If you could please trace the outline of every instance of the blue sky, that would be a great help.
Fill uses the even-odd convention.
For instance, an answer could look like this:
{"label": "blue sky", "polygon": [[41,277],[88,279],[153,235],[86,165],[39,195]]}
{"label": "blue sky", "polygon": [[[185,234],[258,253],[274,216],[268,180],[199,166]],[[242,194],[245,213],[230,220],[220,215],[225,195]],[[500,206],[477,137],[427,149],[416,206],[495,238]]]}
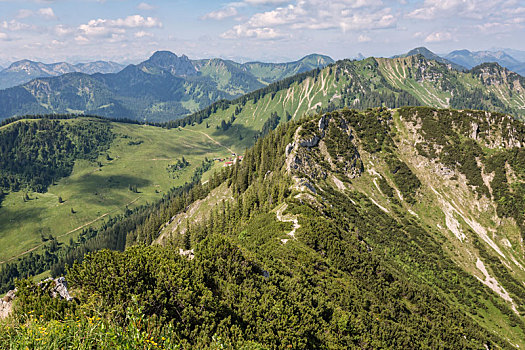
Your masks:
{"label": "blue sky", "polygon": [[139,62],[158,49],[168,50],[194,58],[222,57],[243,61],[249,60],[282,61],[296,59],[313,52],[329,55],[336,59],[354,57],[359,53],[369,56],[388,56],[404,52],[418,46],[425,46],[438,53],[444,53],[456,49],[484,50],[496,47],[507,47],[525,51],[525,0],[333,0],[240,0],[233,2],[186,0],[161,1],[103,0],[0,0],[0,65],[24,58],[49,62],[65,60],[73,62],[101,59],[123,62]]}

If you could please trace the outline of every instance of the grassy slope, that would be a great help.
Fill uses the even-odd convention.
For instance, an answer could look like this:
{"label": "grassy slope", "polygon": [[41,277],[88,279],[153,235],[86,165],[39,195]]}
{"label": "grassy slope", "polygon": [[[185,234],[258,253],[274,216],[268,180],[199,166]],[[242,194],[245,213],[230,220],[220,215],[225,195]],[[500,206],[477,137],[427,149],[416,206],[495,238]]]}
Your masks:
{"label": "grassy slope", "polygon": [[[298,119],[305,114],[314,114],[318,104],[327,105],[329,100],[338,93],[339,85],[347,80],[343,77],[336,85],[335,74],[324,68],[318,78],[308,78],[301,83],[294,83],[287,89],[278,91],[274,96],[267,94],[255,103],[251,99],[242,108],[231,128],[225,132],[217,129],[222,120],[229,120],[235,111],[235,107],[242,104],[231,105],[227,110],[219,110],[213,114],[201,124],[190,127],[187,129],[205,132],[226,146],[231,148],[238,153],[242,153],[247,148],[253,144],[254,136],[261,128],[272,112],[276,112],[281,118],[281,123],[285,121],[286,112],[290,113],[293,119]],[[238,136],[242,134],[242,141]]]}
{"label": "grassy slope", "polygon": [[[446,91],[442,88],[439,80],[426,79],[423,81],[417,81],[414,77],[414,57],[392,59],[378,58],[376,59],[379,64],[379,69],[388,82],[397,88],[399,88],[419,97],[425,105],[436,107],[450,107],[449,102],[453,95],[451,91]],[[488,92],[494,93],[504,104],[518,111],[522,116],[525,112],[525,96],[515,82],[512,86],[512,93],[508,87],[501,84],[494,84],[488,85],[483,83],[471,74],[458,71],[441,68],[434,62],[430,60],[430,66],[446,72],[447,79],[460,89],[464,89],[468,91],[478,88],[487,93]]]}
{"label": "grassy slope", "polygon": [[[122,213],[126,206],[132,207],[156,200],[172,187],[180,185],[189,180],[195,170],[205,157],[211,158],[228,155],[228,151],[213,142],[201,134],[187,130],[167,129],[129,124],[113,123],[113,132],[118,136],[108,151],[112,160],[108,161],[105,154],[99,157],[102,167],[85,160],[77,161],[71,176],[60,180],[55,186],[50,186],[48,193],[29,193],[30,201],[23,202],[23,192],[11,193],[5,199],[0,210],[0,261],[4,261],[41,244],[41,233],[60,237],[59,241],[66,242],[75,237],[81,230],[70,232],[100,218],[93,225],[99,225],[105,218]],[[183,156],[190,162],[190,166],[181,171],[177,179],[171,178],[166,167]],[[138,186],[139,193],[134,193],[128,189],[130,184]],[[138,145],[129,145],[130,141],[144,141]],[[58,196],[63,197],[64,203],[58,204]],[[77,212],[71,214],[71,207]],[[72,120],[64,122],[76,122]]]}
{"label": "grassy slope", "polygon": [[[413,57],[393,59],[370,59],[353,62],[348,61],[323,69],[317,78],[309,77],[299,83],[292,84],[289,88],[277,91],[272,97],[271,93],[264,95],[255,103],[250,99],[244,106],[240,104],[233,104],[226,110],[219,109],[201,124],[188,128],[205,132],[237,152],[242,152],[253,143],[253,137],[261,128],[272,112],[276,112],[281,118],[281,123],[285,121],[286,112],[290,113],[293,119],[298,119],[307,114],[315,114],[317,106],[326,108],[331,102],[337,106],[340,104],[341,91],[351,84],[369,84],[368,88],[380,92],[392,91],[390,87],[381,82],[383,78],[394,87],[408,92],[419,99],[426,105],[434,107],[448,107],[451,93],[442,89],[440,82],[426,80],[420,83],[414,78]],[[469,74],[450,70],[446,70],[446,78],[463,88],[479,87],[484,91],[495,92],[509,107],[519,109],[525,106],[524,94],[511,93],[503,86],[486,86]],[[225,132],[216,129],[222,120],[229,121],[237,106],[243,108],[230,129]],[[370,68],[372,60],[377,60],[378,68]],[[349,64],[353,71],[348,71],[342,64]],[[431,61],[429,65],[436,65]],[[445,69],[439,65],[439,69]],[[238,135],[242,135],[242,141]]]}

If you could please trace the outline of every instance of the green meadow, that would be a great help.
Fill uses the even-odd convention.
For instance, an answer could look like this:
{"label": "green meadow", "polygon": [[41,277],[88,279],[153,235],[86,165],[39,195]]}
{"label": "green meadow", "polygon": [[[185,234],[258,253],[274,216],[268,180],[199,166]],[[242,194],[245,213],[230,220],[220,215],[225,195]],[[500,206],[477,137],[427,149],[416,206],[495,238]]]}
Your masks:
{"label": "green meadow", "polygon": [[[205,158],[228,157],[230,152],[200,132],[181,129],[166,129],[157,127],[122,123],[112,123],[112,130],[116,137],[107,152],[100,154],[97,161],[77,160],[71,175],[58,181],[49,187],[46,193],[27,192],[29,200],[25,200],[25,191],[10,193],[5,197],[0,210],[0,261],[5,262],[27,253],[38,250],[46,239],[51,235],[63,243],[76,238],[83,228],[100,225],[110,217],[123,213],[127,209],[157,200],[171,188],[181,185],[190,180],[196,168],[200,166]],[[176,171],[168,171],[168,166],[175,163],[183,157],[189,162],[188,166]],[[224,164],[217,162],[211,170],[219,168]],[[74,123],[75,119],[60,122]],[[63,202],[59,204],[59,196]]]}

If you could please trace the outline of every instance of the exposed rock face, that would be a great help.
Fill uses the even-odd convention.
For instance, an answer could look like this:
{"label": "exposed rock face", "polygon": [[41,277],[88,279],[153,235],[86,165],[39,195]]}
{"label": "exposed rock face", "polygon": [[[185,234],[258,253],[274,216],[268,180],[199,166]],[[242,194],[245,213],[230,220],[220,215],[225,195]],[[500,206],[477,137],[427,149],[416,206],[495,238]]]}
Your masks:
{"label": "exposed rock face", "polygon": [[320,140],[320,137],[316,135],[311,138],[300,141],[300,146],[303,147],[311,148],[317,146]]}
{"label": "exposed rock face", "polygon": [[54,280],[51,279],[45,280],[54,283],[55,285],[51,290],[50,295],[51,293],[51,297],[55,298],[59,297],[68,301],[72,301],[73,299],[69,294],[67,288],[67,283],[65,277],[61,277]]}
{"label": "exposed rock face", "polygon": [[475,140],[477,140],[479,132],[480,132],[479,124],[474,122],[472,125],[472,129],[470,137]]}
{"label": "exposed rock face", "polygon": [[[56,279],[49,278],[37,284],[43,290],[49,290],[49,293],[52,298],[57,298],[64,299],[68,301],[73,301],[73,298],[69,294],[67,287],[67,283],[65,277],[60,277]],[[13,302],[16,298],[17,289],[9,291],[0,301],[0,319],[8,317],[12,310]]]}
{"label": "exposed rock face", "polygon": [[12,309],[12,302],[15,297],[16,290],[10,290],[0,301],[0,319],[6,318],[10,313]]}
{"label": "exposed rock face", "polygon": [[170,72],[172,75],[179,76],[190,76],[195,75],[198,73],[196,69],[188,57],[184,55],[180,56],[180,57],[173,53],[168,51],[157,51],[151,56],[149,60],[144,63],[144,66],[148,67],[150,66],[157,67]]}
{"label": "exposed rock face", "polygon": [[[290,143],[286,148],[287,166],[288,171],[297,178],[297,187],[307,189],[314,193],[316,193],[312,180],[323,180],[327,178],[330,172],[325,165],[328,164],[331,170],[345,174],[350,179],[359,177],[363,170],[360,154],[356,146],[355,133],[348,123],[342,115],[328,114],[324,114],[314,125],[304,126],[311,131],[298,130],[294,138],[294,142]],[[346,145],[344,154],[337,151],[343,143]],[[330,143],[330,147],[326,146]]]}
{"label": "exposed rock face", "polygon": [[290,155],[294,148],[295,144],[294,142],[291,143],[286,146],[286,157],[288,157]]}
{"label": "exposed rock face", "polygon": [[185,250],[181,248],[179,248],[179,254],[186,257],[190,260],[192,260],[194,257],[194,251],[193,249],[187,250]]}
{"label": "exposed rock face", "polygon": [[318,124],[319,130],[320,131],[322,132],[323,131],[326,129],[329,123],[329,115],[326,115],[325,113],[325,115],[321,117]]}

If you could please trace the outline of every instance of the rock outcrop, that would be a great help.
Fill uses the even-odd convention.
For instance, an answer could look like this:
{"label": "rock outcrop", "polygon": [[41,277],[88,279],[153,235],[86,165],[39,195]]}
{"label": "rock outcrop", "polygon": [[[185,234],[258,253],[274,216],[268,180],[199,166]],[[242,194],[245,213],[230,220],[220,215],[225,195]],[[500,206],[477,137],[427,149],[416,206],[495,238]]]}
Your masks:
{"label": "rock outcrop", "polygon": [[[65,277],[60,277],[56,279],[49,278],[37,284],[43,291],[48,290],[49,294],[52,298],[57,298],[64,299],[68,301],[72,301],[74,300],[70,295],[67,288],[67,282]],[[11,312],[13,307],[13,303],[16,298],[17,289],[9,291],[0,301],[0,320],[8,317]]]}

